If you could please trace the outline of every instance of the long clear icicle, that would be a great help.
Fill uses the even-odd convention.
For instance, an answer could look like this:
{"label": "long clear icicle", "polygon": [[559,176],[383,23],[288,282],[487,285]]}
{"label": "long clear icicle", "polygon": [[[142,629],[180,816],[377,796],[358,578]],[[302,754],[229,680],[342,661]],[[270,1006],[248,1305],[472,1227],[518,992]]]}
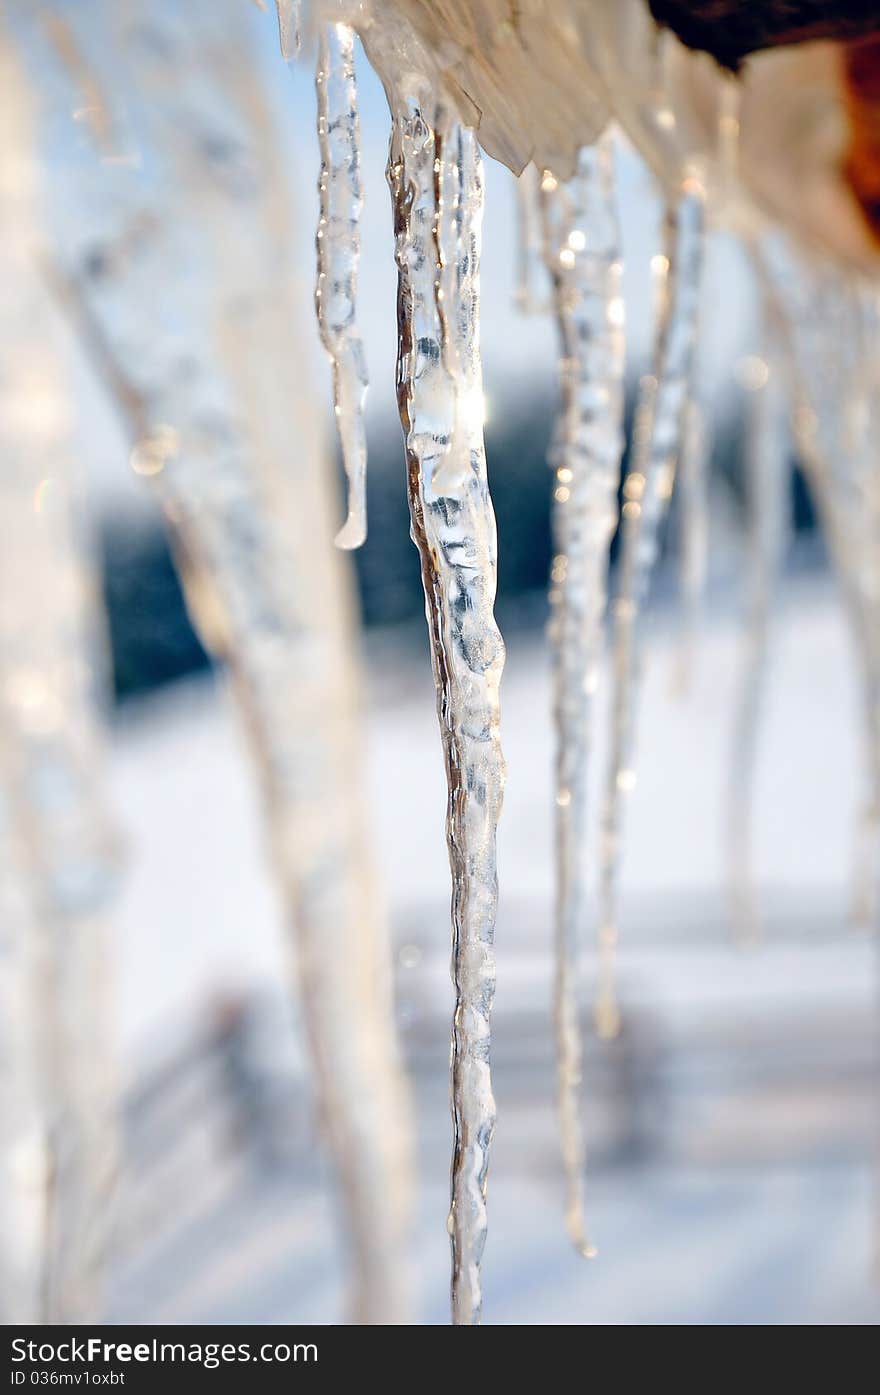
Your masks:
{"label": "long clear icicle", "polygon": [[560,405],[550,462],[553,467],[553,556],[550,594],[556,740],[556,818],[555,1015],[558,1111],[566,1188],[566,1225],[572,1242],[585,1256],[593,1255],[584,1214],[584,1139],[579,1098],[583,1049],[577,988],[579,951],[586,913],[585,847],[588,761],[592,738],[592,711],[602,657],[609,549],[617,521],[617,501],[623,440],[624,331],[619,230],[615,198],[612,138],[608,134],[594,146],[580,151],[575,177],[564,186],[546,172],[540,184],[545,262],[552,284],[559,343]]}
{"label": "long clear icicle", "polygon": [[[481,1314],[480,1262],[487,1234],[486,1183],[495,1112],[489,1064],[490,1015],[495,985],[493,940],[497,901],[496,833],[505,776],[499,738],[499,686],[505,651],[493,614],[496,580],[496,531],[487,480],[482,428],[482,392],[479,341],[479,267],[483,187],[481,158],[475,137],[411,94],[395,105],[388,173],[392,197],[398,284],[397,398],[404,432],[413,538],[420,556],[448,784],[447,837],[452,877],[453,976],[456,996],[451,1063],[454,1134],[449,1225],[453,1256],[452,1307],[455,1324],[478,1324]],[[449,468],[449,456],[462,452],[463,468]]]}
{"label": "long clear icicle", "polygon": [[596,1027],[601,1037],[615,1037],[620,1027],[615,977],[622,798],[635,784],[633,753],[640,661],[637,624],[659,549],[661,530],[671,496],[686,406],[689,396],[697,331],[704,233],[703,189],[696,186],[666,211],[664,226],[664,251],[654,259],[658,298],[652,369],[642,381],[635,420],[632,453],[623,488],[622,545],[618,588],[613,607],[613,686],[611,740],[606,777],[599,850],[599,978],[596,1003]]}
{"label": "long clear icicle", "polygon": [[746,500],[748,563],[748,596],[741,676],[734,720],[727,798],[729,877],[734,930],[742,943],[756,940],[759,926],[751,861],[751,829],[760,719],[766,690],[769,643],[769,607],[787,539],[788,440],[778,388],[778,373],[762,358],[750,362],[750,375],[745,385],[749,393],[748,432],[746,447]]}
{"label": "long clear icicle", "polygon": [[357,283],[360,255],[360,220],[363,207],[359,125],[353,31],[343,23],[320,26],[316,75],[317,123],[321,161],[319,184],[320,210],[316,241],[318,266],[315,299],[321,340],[332,364],[335,415],[348,485],[347,517],[335,540],[338,546],[348,549],[362,545],[367,533],[366,483],[367,453],[364,418],[368,379],[364,348],[357,324]]}

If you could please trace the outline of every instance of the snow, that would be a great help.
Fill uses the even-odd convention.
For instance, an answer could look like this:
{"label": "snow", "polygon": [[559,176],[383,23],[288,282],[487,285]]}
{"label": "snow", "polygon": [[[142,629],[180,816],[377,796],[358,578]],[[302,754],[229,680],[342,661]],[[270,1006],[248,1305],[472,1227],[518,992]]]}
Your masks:
{"label": "snow", "polygon": [[[500,838],[499,974],[493,1050],[499,1118],[492,1168],[484,1277],[486,1322],[591,1323],[872,1322],[878,1314],[870,1282],[873,945],[845,923],[859,743],[847,638],[833,593],[823,580],[790,584],[775,623],[770,696],[758,783],[756,833],[767,942],[749,953],[732,944],[721,887],[721,814],[738,632],[734,616],[719,611],[701,646],[692,692],[675,698],[676,633],[665,611],[650,617],[638,784],[630,800],[624,871],[621,970],[624,1046],[587,1043],[588,1215],[601,1255],[591,1264],[576,1257],[564,1235],[554,1111],[550,998],[552,774],[548,658],[536,634],[513,633],[502,698],[509,780]],[[129,1070],[143,1080],[174,1043],[193,1037],[211,1004],[232,993],[276,1004],[268,1049],[279,1083],[265,1105],[258,1075],[244,1133],[233,1128],[236,1105],[201,1070],[186,1087],[184,1111],[162,1146],[145,1114],[138,1149],[157,1148],[158,1163],[134,1150],[135,1197],[127,1212],[144,1233],[114,1275],[112,1316],[119,1321],[339,1321],[345,1314],[344,1245],[336,1233],[327,1166],[315,1144],[302,1065],[279,1064],[279,1034],[290,1030],[279,994],[287,972],[283,927],[265,864],[256,802],[240,733],[222,685],[188,683],[125,715],[115,731],[110,766],[116,805],[130,838],[130,868],[118,917],[121,1027]],[[427,654],[398,656],[394,637],[369,634],[372,664],[366,726],[376,843],[399,943],[398,999],[419,1113],[421,1180],[412,1262],[420,1321],[448,1321],[448,962],[448,870],[443,829],[445,790]],[[283,1166],[259,1159],[281,1137]]]}
{"label": "snow", "polygon": [[[127,712],[115,727],[109,760],[113,800],[130,850],[118,917],[120,1030],[130,1058],[149,1037],[188,1017],[216,993],[275,980],[289,973],[282,922],[267,866],[256,796],[238,723],[222,682],[190,681]],[[852,667],[844,624],[833,591],[824,581],[797,582],[784,598],[773,627],[770,688],[758,774],[755,816],[756,865],[760,886],[770,908],[780,899],[811,910],[811,925],[820,904],[837,923],[845,913],[858,792],[859,732]],[[649,905],[708,900],[717,919],[724,918],[723,809],[739,631],[735,616],[723,613],[703,635],[691,693],[675,696],[676,635],[663,611],[647,615],[648,641],[638,747],[639,779],[626,811],[622,934],[650,935]],[[365,724],[375,845],[393,918],[400,925],[446,912],[449,874],[444,837],[445,786],[427,654],[395,658],[393,645],[371,634],[366,640],[386,667],[373,673]],[[544,908],[534,948],[540,954],[550,942],[552,761],[548,657],[540,636],[514,634],[502,689],[503,736],[508,775],[499,846],[500,885],[499,956],[503,967],[506,917],[524,906]],[[599,694],[593,784],[603,764],[607,688]]]}

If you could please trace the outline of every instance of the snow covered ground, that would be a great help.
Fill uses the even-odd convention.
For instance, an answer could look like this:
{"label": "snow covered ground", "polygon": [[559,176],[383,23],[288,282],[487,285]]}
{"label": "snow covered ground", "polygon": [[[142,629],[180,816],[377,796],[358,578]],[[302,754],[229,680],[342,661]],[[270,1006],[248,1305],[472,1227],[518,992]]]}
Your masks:
{"label": "snow covered ground", "polygon": [[[617,1046],[591,1048],[585,1073],[594,1166],[590,1197],[600,1259],[588,1266],[570,1252],[562,1232],[553,1114],[549,1013],[552,864],[548,669],[540,637],[525,631],[512,637],[503,694],[508,783],[501,836],[495,1053],[499,1122],[490,1193],[490,1237],[485,1264],[487,1322],[866,1322],[880,1315],[869,1273],[877,1228],[871,1197],[875,1089],[873,952],[870,938],[846,924],[860,755],[855,686],[844,624],[827,583],[801,580],[787,589],[777,615],[755,811],[756,865],[766,919],[763,945],[745,951],[732,943],[723,891],[723,817],[739,630],[722,612],[703,636],[690,692],[676,697],[677,639],[663,612],[652,622],[640,733],[639,781],[627,811],[621,986],[627,1030]],[[327,1170],[314,1147],[301,1062],[278,1004],[289,964],[240,734],[225,694],[203,681],[185,685],[127,713],[116,728],[111,755],[112,794],[131,849],[118,918],[119,1026],[130,1082],[143,1082],[227,1000],[274,1003],[275,1025],[261,1051],[282,1056],[281,1093],[232,1131],[210,1075],[192,1077],[185,1129],[172,1159],[158,1162],[143,1138],[133,1164],[141,1214],[163,1211],[119,1269],[111,1310],[118,1319],[190,1321],[339,1321],[345,1308]],[[419,1105],[422,1187],[413,1253],[419,1316],[445,1322],[448,1260],[445,1226],[447,1154],[448,874],[443,836],[444,789],[427,659],[401,656],[390,638],[370,635],[371,678],[366,727],[376,846],[397,935],[400,1015]],[[271,1132],[282,1115],[280,1164],[241,1136]]]}
{"label": "snow covered ground", "polygon": [[[285,963],[281,921],[264,856],[259,814],[241,735],[228,696],[211,682],[198,679],[126,710],[114,733],[110,773],[115,807],[130,850],[119,914],[120,1027],[128,1053],[215,990],[277,976]],[[859,790],[860,736],[850,649],[836,599],[824,583],[800,582],[778,609],[755,804],[755,865],[763,899],[809,909],[812,923],[819,903],[837,923],[846,911]],[[723,821],[739,631],[734,617],[722,616],[703,636],[689,694],[675,695],[676,637],[663,613],[651,622],[640,725],[638,786],[629,798],[624,866],[624,938],[634,920],[641,936],[651,935],[651,899],[716,897],[715,915],[723,915],[724,840]],[[402,658],[384,637],[366,637],[382,666],[373,670],[365,725],[376,852],[396,922],[409,922],[424,908],[445,913],[449,877],[443,833],[444,784],[427,656]],[[499,965],[504,974],[505,915],[525,902],[542,908],[532,947],[541,954],[550,943],[552,760],[548,666],[541,637],[521,633],[511,640],[503,689],[503,719],[508,778],[500,837]],[[595,773],[601,770],[607,716],[600,697]]]}

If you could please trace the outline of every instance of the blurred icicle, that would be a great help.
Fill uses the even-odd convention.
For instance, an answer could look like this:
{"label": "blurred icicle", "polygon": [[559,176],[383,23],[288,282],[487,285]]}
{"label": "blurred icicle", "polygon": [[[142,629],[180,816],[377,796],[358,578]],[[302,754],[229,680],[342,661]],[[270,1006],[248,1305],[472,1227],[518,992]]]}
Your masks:
{"label": "blurred icicle", "polygon": [[[283,164],[238,0],[196,0],[182,9],[145,0],[89,0],[68,13],[80,49],[111,104],[109,122],[115,148],[131,158],[106,160],[95,147],[65,158],[58,196],[64,200],[64,238],[54,249],[76,324],[132,434],[132,467],[152,476],[168,516],[191,611],[206,643],[227,665],[259,773],[271,847],[297,953],[302,1001],[322,1118],[339,1178],[354,1279],[354,1318],[364,1322],[395,1322],[408,1314],[408,1286],[402,1251],[412,1181],[408,1102],[396,1048],[391,998],[389,931],[375,876],[363,798],[358,669],[349,572],[330,541],[334,500],[312,394],[297,356],[295,325],[305,323],[289,262],[292,239]],[[76,107],[69,68],[54,79],[62,112]]]}
{"label": "blurred icicle", "polygon": [[0,33],[0,201],[4,231],[0,250],[5,332],[0,349],[0,449],[3,459],[0,511],[0,1146],[0,1307],[5,1322],[78,1323],[99,1320],[116,1157],[115,1090],[109,1029],[107,910],[117,882],[118,850],[101,792],[101,679],[105,676],[102,625],[96,580],[83,533],[70,416],[71,393],[59,329],[33,259],[37,234],[29,92],[7,32]]}
{"label": "blurred icicle", "polygon": [[840,583],[856,649],[861,681],[864,740],[864,808],[861,816],[854,871],[853,913],[858,921],[876,928],[880,919],[880,472],[877,468],[876,443],[880,435],[880,305],[875,287],[847,281],[839,271],[801,261],[792,250],[768,241],[754,250],[770,318],[784,345],[792,384],[794,435]]}
{"label": "blurred icicle", "polygon": [[610,753],[607,766],[599,849],[599,979],[596,1004],[596,1027],[601,1038],[613,1038],[619,1031],[616,968],[622,801],[635,784],[634,753],[637,698],[641,662],[638,623],[659,549],[662,529],[672,492],[686,406],[691,390],[697,333],[704,236],[703,190],[696,186],[666,211],[663,250],[653,260],[658,294],[652,368],[640,385],[630,461],[623,487],[622,542],[617,593],[613,606],[613,687]]}
{"label": "blurred icicle", "polygon": [[[72,522],[69,484],[70,457],[52,427],[11,425],[8,392],[29,391],[16,371],[4,374],[2,443],[22,464],[4,484],[1,529],[3,602],[0,618],[0,747],[3,913],[0,977],[4,1002],[4,1080],[4,1169],[12,1167],[0,1204],[13,1210],[3,1228],[4,1249],[19,1242],[18,1276],[4,1276],[1,1306],[25,1304],[20,1321],[81,1322],[100,1318],[107,1231],[116,1166],[115,1097],[107,988],[108,933],[104,919],[116,884],[117,852],[98,793],[99,737],[89,686],[97,639],[91,628],[96,591]],[[28,344],[26,329],[15,342],[19,367],[40,365],[42,411],[49,412],[46,344]],[[27,305],[30,330],[46,326],[45,308],[31,284]],[[34,497],[45,500],[32,522]]]}
{"label": "blurred icicle", "polygon": [[778,365],[772,368],[769,355],[749,358],[742,364],[741,381],[748,394],[746,460],[747,580],[748,596],[741,675],[735,711],[727,793],[727,842],[732,915],[737,938],[744,943],[756,941],[760,931],[751,858],[751,836],[758,744],[767,683],[770,604],[789,538],[788,497],[789,480],[787,402],[780,389]]}
{"label": "blurred icicle", "polygon": [[301,22],[302,0],[276,0],[276,5],[281,55],[285,61],[290,61],[299,56],[302,41]]}
{"label": "blurred icicle", "polygon": [[740,176],[740,149],[741,127],[740,117],[742,101],[743,82],[740,76],[725,71],[719,74],[718,99],[717,159],[718,173],[718,201],[723,206],[732,205],[737,196],[738,183]]}
{"label": "blurred icicle", "polygon": [[394,100],[388,176],[392,196],[398,281],[398,403],[404,432],[413,538],[420,555],[449,792],[447,836],[452,877],[453,969],[456,997],[452,1039],[452,1096],[454,1139],[449,1226],[453,1254],[452,1303],[455,1324],[478,1324],[481,1314],[480,1263],[486,1237],[486,1183],[495,1112],[490,1075],[490,1015],[495,984],[493,941],[497,902],[496,829],[503,795],[504,765],[499,742],[499,685],[505,652],[493,615],[496,580],[496,534],[485,464],[479,336],[479,267],[482,212],[482,164],[475,136],[437,112],[432,99],[410,92]]}
{"label": "blurred icicle", "polygon": [[368,385],[364,348],[357,325],[357,280],[360,255],[360,220],[363,204],[353,30],[342,24],[329,24],[320,28],[316,80],[321,168],[319,183],[320,213],[316,240],[318,260],[316,306],[322,343],[332,363],[335,413],[348,483],[347,520],[335,539],[338,546],[348,549],[362,545],[367,531],[366,481],[367,451],[363,413]]}
{"label": "blurred icicle", "polygon": [[592,716],[602,657],[610,543],[615,531],[623,438],[624,333],[619,230],[614,185],[613,146],[610,134],[580,153],[576,175],[563,186],[547,171],[541,182],[545,264],[552,283],[559,343],[560,404],[550,460],[554,469],[553,518],[554,553],[550,591],[556,739],[556,957],[555,1002],[558,1109],[567,1188],[566,1222],[574,1246],[587,1257],[595,1253],[588,1237],[583,1198],[584,1140],[579,1100],[583,1049],[577,987],[578,959],[586,913],[585,849],[588,763],[592,744]]}
{"label": "blurred icicle", "polygon": [[680,505],[679,567],[681,600],[683,611],[683,631],[677,679],[677,686],[681,692],[689,687],[692,677],[707,576],[709,540],[709,447],[705,415],[695,394],[687,402],[682,433],[681,455],[677,478],[678,497]]}
{"label": "blurred icicle", "polygon": [[880,930],[880,472],[877,460],[877,443],[880,438],[880,298],[875,286],[851,287],[849,300],[854,318],[858,365],[843,403],[844,454],[853,457],[852,476],[855,500],[864,536],[858,541],[859,556],[848,560],[857,570],[865,743],[864,805],[857,824],[852,877],[851,916],[856,925]]}
{"label": "blurred icicle", "polygon": [[517,250],[515,304],[525,314],[543,313],[548,309],[541,273],[543,265],[540,219],[540,174],[533,164],[528,164],[515,181],[517,228]]}

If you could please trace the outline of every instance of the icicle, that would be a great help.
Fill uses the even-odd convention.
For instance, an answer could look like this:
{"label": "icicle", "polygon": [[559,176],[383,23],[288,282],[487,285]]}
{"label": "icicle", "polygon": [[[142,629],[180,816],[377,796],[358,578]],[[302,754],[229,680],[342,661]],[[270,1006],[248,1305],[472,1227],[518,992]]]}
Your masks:
{"label": "icicle", "polygon": [[[495,837],[503,794],[504,768],[499,741],[499,685],[505,650],[492,613],[496,583],[496,537],[483,448],[479,340],[479,263],[482,210],[482,164],[475,137],[411,95],[396,104],[387,174],[393,203],[398,286],[398,401],[405,440],[413,539],[420,555],[449,791],[447,835],[452,876],[453,970],[456,995],[451,1060],[454,1131],[449,1227],[453,1258],[452,1301],[455,1324],[475,1324],[481,1317],[480,1263],[486,1236],[486,1182],[495,1111],[489,1065],[490,1015],[495,983],[493,943],[497,896]],[[438,476],[459,430],[467,455],[464,472],[438,487]],[[456,245],[447,245],[447,201],[453,189],[459,211]],[[439,294],[452,267],[458,290],[454,315]]]}
{"label": "icicle", "polygon": [[736,936],[743,944],[758,938],[759,924],[755,903],[750,850],[751,818],[761,713],[767,677],[769,604],[788,536],[786,509],[788,478],[787,435],[782,431],[777,376],[764,358],[749,358],[743,365],[741,380],[749,395],[748,430],[746,449],[746,492],[749,594],[741,678],[735,714],[728,781],[728,845],[731,903]]}
{"label": "icicle", "polygon": [[39,144],[32,99],[35,91],[6,31],[0,37],[0,274],[4,287],[4,336],[0,344],[0,681],[0,1311],[5,1322],[78,1323],[100,1320],[117,1157],[116,1085],[110,1013],[112,986],[109,915],[118,883],[120,847],[102,789],[102,714],[106,673],[98,579],[81,515],[83,500],[71,420],[73,396],[63,336],[33,254],[43,235],[35,189]]}
{"label": "icicle", "polygon": [[301,0],[276,0],[276,5],[281,55],[285,61],[291,61],[299,55],[301,47]]}
{"label": "icicle", "polygon": [[679,561],[680,589],[683,611],[683,632],[677,686],[682,692],[690,685],[707,574],[709,534],[709,450],[706,438],[707,426],[699,401],[693,395],[687,402],[682,430],[681,457],[677,473],[681,524]]}
{"label": "icicle", "polygon": [[856,925],[880,930],[880,481],[877,470],[876,443],[880,434],[880,301],[874,288],[852,288],[848,298],[855,325],[853,337],[857,364],[842,402],[843,459],[851,461],[850,490],[838,490],[837,506],[856,511],[859,520],[847,520],[848,536],[858,540],[849,557],[849,566],[855,568],[860,605],[858,636],[862,674],[865,762],[863,807],[858,816],[852,873],[851,918]]}
{"label": "icicle", "polygon": [[[482,168],[476,169],[478,158],[473,135],[454,123],[443,136],[443,148],[436,173],[438,277],[436,293],[443,363],[453,395],[452,435],[444,445],[444,454],[434,468],[431,484],[434,494],[455,497],[468,487],[475,439],[481,451],[485,412],[479,344],[479,277],[482,204]],[[472,202],[475,196],[479,202],[478,210]]]}
{"label": "icicle", "polygon": [[742,80],[737,75],[722,71],[719,75],[718,100],[718,148],[719,197],[727,204],[737,197],[739,174],[741,126],[740,117],[742,101]]}
{"label": "icicle", "polygon": [[363,413],[368,386],[366,360],[356,318],[357,281],[360,252],[360,220],[363,204],[353,30],[340,23],[320,27],[316,82],[321,169],[319,182],[320,210],[316,242],[318,266],[315,300],[322,343],[332,362],[335,412],[348,482],[348,518],[336,538],[337,545],[348,550],[360,546],[366,538],[366,479],[367,451]]}
{"label": "icicle", "polygon": [[596,1027],[602,1038],[614,1037],[620,1028],[614,971],[618,930],[618,880],[623,796],[635,786],[633,755],[636,696],[640,662],[637,623],[659,548],[661,528],[671,496],[684,414],[690,388],[697,327],[703,243],[703,193],[698,186],[685,192],[677,207],[666,210],[664,252],[654,258],[658,303],[652,372],[642,380],[635,421],[632,454],[623,489],[621,562],[617,594],[614,604],[613,695],[610,758],[608,762],[599,853],[600,869],[599,980],[596,1005]]}
{"label": "icicle", "polygon": [[651,61],[652,77],[649,94],[649,107],[653,120],[662,132],[673,132],[678,124],[673,103],[674,98],[670,73],[671,61],[676,41],[671,31],[665,27],[657,26],[654,31],[651,42]]}
{"label": "icicle", "polygon": [[863,680],[865,692],[866,760],[864,804],[858,819],[853,867],[850,915],[854,924],[865,929],[876,929],[880,915],[880,656],[867,640],[862,640],[862,662],[867,671]]}
{"label": "icicle", "polygon": [[[387,1324],[408,1318],[411,1291],[401,1254],[413,1181],[407,1092],[396,1049],[391,989],[389,929],[371,853],[370,826],[363,799],[359,677],[349,567],[328,541],[333,494],[309,375],[279,372],[278,364],[295,365],[303,310],[289,262],[286,173],[245,35],[240,0],[190,0],[184,17],[141,0],[127,7],[122,42],[107,49],[113,0],[93,0],[70,11],[89,61],[106,67],[106,90],[117,111],[133,99],[143,117],[140,134],[152,171],[148,182],[97,163],[85,146],[64,154],[64,233],[55,250],[83,346],[102,375],[136,447],[133,464],[147,465],[167,516],[191,611],[207,646],[226,663],[260,783],[269,843],[299,968],[301,1007],[311,1050],[317,1109],[335,1167],[352,1276],[354,1320]],[[100,231],[101,275],[91,275],[96,223]],[[75,103],[64,85],[57,98],[65,114]],[[158,303],[174,305],[174,316],[156,316]]]}
{"label": "icicle", "polygon": [[[0,447],[6,460],[0,514],[0,818],[2,825],[3,920],[0,930],[0,994],[3,998],[4,1093],[20,1096],[3,1120],[0,1175],[11,1165],[18,1178],[4,1177],[0,1207],[12,1200],[13,1216],[4,1216],[3,1246],[18,1250],[16,1287],[0,1295],[0,1304],[33,1305],[23,1321],[60,1322],[95,1321],[100,1315],[116,1157],[116,1095],[110,1025],[109,910],[118,883],[119,847],[101,794],[98,683],[104,660],[96,581],[76,520],[78,509],[62,372],[63,356],[53,340],[57,329],[26,261],[6,278],[5,313],[15,332],[2,356]],[[27,1210],[35,1217],[31,1252],[20,1231]],[[32,1283],[39,1272],[39,1306]],[[23,1123],[34,1131],[21,1139]]]}
{"label": "icicle", "polygon": [[539,174],[534,164],[528,164],[516,180],[517,250],[515,304],[525,314],[541,313],[548,308],[545,303],[546,297],[542,293],[540,273],[542,264],[539,196]]}
{"label": "icicle", "polygon": [[861,922],[877,927],[880,876],[880,500],[875,445],[880,428],[880,308],[872,289],[853,287],[838,273],[799,262],[793,254],[781,257],[772,243],[752,246],[770,320],[784,345],[791,384],[793,431],[829,549],[836,567],[860,667],[863,712],[865,797],[856,850],[853,912]]}
{"label": "icicle", "polygon": [[550,589],[556,738],[556,954],[555,1003],[558,1108],[567,1191],[566,1221],[572,1243],[587,1257],[595,1253],[587,1234],[583,1198],[584,1142],[579,1097],[583,1051],[577,992],[577,963],[585,916],[586,882],[584,860],[587,805],[587,767],[592,738],[592,706],[599,679],[610,545],[617,521],[617,499],[623,443],[623,392],[624,340],[619,229],[615,201],[612,139],[608,134],[595,146],[581,151],[575,177],[564,187],[548,172],[541,181],[545,263],[552,282],[559,340],[561,401],[551,457],[554,474],[553,511],[554,554]]}

